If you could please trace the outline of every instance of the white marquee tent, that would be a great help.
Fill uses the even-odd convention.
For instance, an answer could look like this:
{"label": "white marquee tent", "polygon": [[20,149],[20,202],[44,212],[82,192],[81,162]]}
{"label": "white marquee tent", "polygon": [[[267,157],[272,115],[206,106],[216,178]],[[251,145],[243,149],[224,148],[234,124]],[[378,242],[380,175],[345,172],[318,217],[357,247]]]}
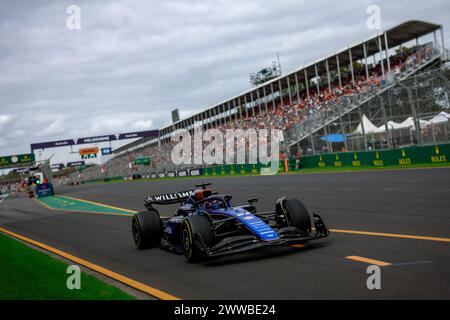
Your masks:
{"label": "white marquee tent", "polygon": [[363,115],[362,120],[362,124],[359,124],[354,134],[363,134],[362,125],[363,123],[364,127],[364,130],[366,134],[375,133],[375,132],[377,129],[377,127],[368,119],[366,115]]}
{"label": "white marquee tent", "polygon": [[[407,119],[402,123],[401,123],[399,128],[397,129],[405,129],[410,128],[415,129],[415,125],[414,118],[412,117],[410,117]],[[421,127],[426,127],[429,123],[430,122],[426,121],[419,119],[420,128]]]}
{"label": "white marquee tent", "polygon": [[[395,123],[397,122],[389,121],[388,124],[388,129],[391,130],[395,130],[401,128],[401,124]],[[387,126],[383,125],[376,129],[374,133],[382,133],[386,132],[386,127]]]}
{"label": "white marquee tent", "polygon": [[441,112],[440,114],[436,116],[432,119],[430,121],[431,124],[438,124],[448,122],[450,118],[450,114],[449,114],[445,112]]}

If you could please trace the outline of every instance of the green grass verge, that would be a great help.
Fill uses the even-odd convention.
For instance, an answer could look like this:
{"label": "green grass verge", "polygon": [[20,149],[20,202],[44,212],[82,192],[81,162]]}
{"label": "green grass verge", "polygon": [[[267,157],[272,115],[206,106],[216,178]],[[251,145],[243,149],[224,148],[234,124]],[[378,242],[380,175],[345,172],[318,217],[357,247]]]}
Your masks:
{"label": "green grass verge", "polygon": [[66,273],[68,265],[41,252],[35,250],[15,240],[0,234],[0,300],[134,300],[135,298],[115,287],[107,284],[94,277],[83,272],[81,274],[81,290],[69,290],[66,284],[67,280],[70,275]]}

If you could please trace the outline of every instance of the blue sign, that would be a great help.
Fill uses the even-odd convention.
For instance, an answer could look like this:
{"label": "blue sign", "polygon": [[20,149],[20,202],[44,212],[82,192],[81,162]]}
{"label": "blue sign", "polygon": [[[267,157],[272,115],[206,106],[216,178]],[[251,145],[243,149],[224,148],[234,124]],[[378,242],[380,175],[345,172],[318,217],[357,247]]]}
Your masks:
{"label": "blue sign", "polygon": [[112,148],[103,148],[102,150],[101,148],[102,155],[111,155],[112,153]]}
{"label": "blue sign", "polygon": [[320,140],[332,143],[337,143],[346,141],[345,140],[345,136],[341,134],[330,134],[332,135],[325,136],[320,138]]}
{"label": "blue sign", "polygon": [[43,198],[47,197],[54,196],[54,192],[53,185],[49,183],[41,183],[43,184],[39,184],[37,188],[37,192],[38,198]]}

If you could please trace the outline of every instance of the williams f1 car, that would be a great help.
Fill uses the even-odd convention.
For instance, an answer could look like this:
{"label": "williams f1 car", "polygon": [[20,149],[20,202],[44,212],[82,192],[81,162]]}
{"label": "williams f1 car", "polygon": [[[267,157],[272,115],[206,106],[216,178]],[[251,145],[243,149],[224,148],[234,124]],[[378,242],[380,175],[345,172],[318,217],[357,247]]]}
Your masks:
{"label": "williams f1 car", "polygon": [[[132,234],[136,246],[139,250],[157,247],[185,255],[189,262],[243,252],[267,246],[275,246],[299,244],[309,241],[327,237],[329,233],[327,226],[319,214],[312,214],[313,220],[303,203],[298,199],[285,197],[278,200],[275,205],[275,211],[262,213],[257,210],[255,206],[257,199],[250,199],[245,205],[232,205],[232,195],[219,195],[208,188],[211,184],[202,184],[196,187],[201,189],[149,197],[144,201],[147,211],[136,214],[132,221]],[[153,206],[158,205],[173,205],[180,204],[172,218],[163,218]]]}

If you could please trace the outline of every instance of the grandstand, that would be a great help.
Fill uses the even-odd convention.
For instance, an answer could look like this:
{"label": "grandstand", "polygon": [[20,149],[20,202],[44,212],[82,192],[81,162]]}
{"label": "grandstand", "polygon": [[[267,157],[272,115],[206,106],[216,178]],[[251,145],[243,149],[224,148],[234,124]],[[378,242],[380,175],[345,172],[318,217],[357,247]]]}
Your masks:
{"label": "grandstand", "polygon": [[[277,128],[283,130],[287,153],[293,156],[341,151],[353,151],[389,149],[410,145],[417,145],[446,141],[450,139],[449,115],[450,73],[446,66],[448,51],[445,47],[443,26],[421,21],[408,21],[377,35],[271,80],[187,118],[161,129],[159,138],[148,138],[140,140],[114,151],[114,158],[106,164],[108,176],[131,177],[135,171],[147,177],[151,173],[178,169],[170,161],[170,153],[172,149],[171,134],[178,129],[194,130],[194,124],[201,124],[204,130],[212,128],[223,130],[234,128]],[[133,159],[143,156],[152,157],[151,167],[130,167]],[[98,179],[103,177],[98,166],[84,172],[84,179]]]}

